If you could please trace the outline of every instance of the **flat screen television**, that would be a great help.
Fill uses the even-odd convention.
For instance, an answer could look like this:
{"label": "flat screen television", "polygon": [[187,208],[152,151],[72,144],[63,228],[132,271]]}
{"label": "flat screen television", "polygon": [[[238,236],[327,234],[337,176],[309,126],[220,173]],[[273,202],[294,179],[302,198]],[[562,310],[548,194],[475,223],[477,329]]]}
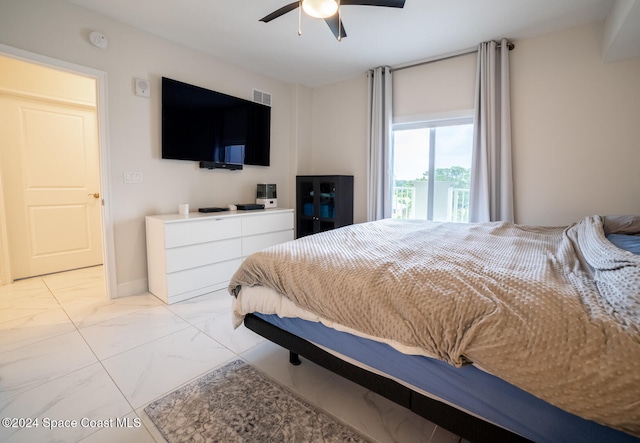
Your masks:
{"label": "flat screen television", "polygon": [[243,164],[266,166],[270,166],[270,107],[257,103],[163,77],[162,84],[162,158],[195,161],[200,162],[200,168],[209,168],[242,169]]}

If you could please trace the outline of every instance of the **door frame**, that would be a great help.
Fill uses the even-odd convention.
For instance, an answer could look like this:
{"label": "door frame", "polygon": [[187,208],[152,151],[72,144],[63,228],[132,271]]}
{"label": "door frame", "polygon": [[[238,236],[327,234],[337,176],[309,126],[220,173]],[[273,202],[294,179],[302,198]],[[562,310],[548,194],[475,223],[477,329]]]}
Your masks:
{"label": "door frame", "polygon": [[[102,226],[102,250],[107,298],[112,299],[117,297],[114,232],[111,208],[110,170],[108,153],[107,86],[107,73],[99,70],[23,50],[6,45],[0,44],[0,54],[7,57],[13,58],[27,62],[96,79],[97,87],[97,104],[100,182],[102,198],[101,210]],[[0,258],[2,262],[0,266],[0,285],[13,280],[10,267],[6,227],[6,223],[4,219],[4,206],[1,180],[0,183]]]}

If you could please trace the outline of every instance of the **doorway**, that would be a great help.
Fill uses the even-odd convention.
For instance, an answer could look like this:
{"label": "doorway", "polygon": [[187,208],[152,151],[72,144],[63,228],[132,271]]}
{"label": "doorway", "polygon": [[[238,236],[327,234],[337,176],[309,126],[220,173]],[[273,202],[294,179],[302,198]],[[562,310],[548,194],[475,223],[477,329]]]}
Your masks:
{"label": "doorway", "polygon": [[[104,196],[104,138],[99,135],[104,105],[100,103],[100,76],[55,65],[65,63],[44,64],[38,61],[0,53],[0,116],[3,127],[0,135],[1,175],[0,204],[0,248],[4,264],[0,270],[0,282],[5,285],[17,279],[103,264],[107,277],[109,265],[105,248]],[[105,278],[109,295],[109,278]]]}

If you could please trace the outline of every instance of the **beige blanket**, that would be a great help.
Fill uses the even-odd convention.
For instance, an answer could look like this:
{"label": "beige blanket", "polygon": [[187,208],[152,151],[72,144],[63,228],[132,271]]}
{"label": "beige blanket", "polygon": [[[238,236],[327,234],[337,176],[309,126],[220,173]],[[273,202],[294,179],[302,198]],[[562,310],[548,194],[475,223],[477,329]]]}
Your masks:
{"label": "beige blanket", "polygon": [[242,286],[260,285],[272,288],[306,310],[366,335],[400,343],[457,366],[471,361],[503,379],[571,413],[640,436],[640,257],[618,249],[604,238],[602,217],[593,215],[570,227],[527,227],[507,223],[463,224],[387,220],[350,226],[286,243],[257,253],[246,259],[231,281],[229,290],[236,295]]}

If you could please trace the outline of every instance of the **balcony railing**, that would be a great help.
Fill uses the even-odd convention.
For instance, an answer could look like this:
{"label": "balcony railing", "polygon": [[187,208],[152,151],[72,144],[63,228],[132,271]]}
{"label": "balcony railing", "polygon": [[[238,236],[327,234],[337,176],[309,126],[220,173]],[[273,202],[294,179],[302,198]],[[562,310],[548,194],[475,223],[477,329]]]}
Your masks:
{"label": "balcony railing", "polygon": [[469,213],[470,189],[451,188],[452,195],[451,204],[451,222],[460,222],[467,223],[469,220]]}
{"label": "balcony railing", "polygon": [[[469,208],[469,189],[453,188],[449,182],[435,182],[436,187],[434,193],[433,218],[436,221],[461,222],[468,222]],[[427,211],[428,195],[426,182],[421,182],[419,187],[393,187],[392,218],[402,219],[427,218]]]}
{"label": "balcony railing", "polygon": [[410,219],[415,218],[415,187],[393,187],[392,212],[392,218],[401,219]]}

